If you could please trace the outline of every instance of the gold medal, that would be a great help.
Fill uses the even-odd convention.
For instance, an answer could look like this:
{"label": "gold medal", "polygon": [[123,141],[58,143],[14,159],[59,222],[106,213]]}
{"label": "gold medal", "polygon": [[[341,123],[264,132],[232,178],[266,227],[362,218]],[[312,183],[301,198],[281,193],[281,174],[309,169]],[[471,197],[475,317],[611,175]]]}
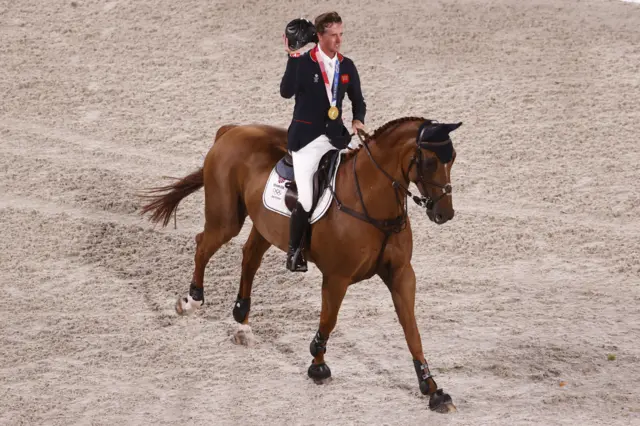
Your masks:
{"label": "gold medal", "polygon": [[332,106],[328,111],[328,115],[331,120],[333,120],[337,119],[339,115],[339,111],[337,107],[336,106]]}

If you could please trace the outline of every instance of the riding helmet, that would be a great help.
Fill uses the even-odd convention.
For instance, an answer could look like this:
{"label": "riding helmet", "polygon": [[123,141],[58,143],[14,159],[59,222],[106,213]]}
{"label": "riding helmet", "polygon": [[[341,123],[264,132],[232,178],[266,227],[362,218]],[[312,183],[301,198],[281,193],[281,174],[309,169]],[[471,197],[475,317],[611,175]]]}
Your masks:
{"label": "riding helmet", "polygon": [[285,34],[288,46],[292,51],[298,50],[310,42],[318,43],[318,38],[315,26],[309,20],[302,18],[296,18],[288,23],[285,30]]}

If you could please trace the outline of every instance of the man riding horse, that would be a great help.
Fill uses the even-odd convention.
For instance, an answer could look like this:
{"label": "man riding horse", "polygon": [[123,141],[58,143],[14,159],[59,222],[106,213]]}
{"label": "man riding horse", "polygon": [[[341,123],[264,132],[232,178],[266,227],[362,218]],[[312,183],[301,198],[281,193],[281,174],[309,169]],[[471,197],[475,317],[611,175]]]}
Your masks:
{"label": "man riding horse", "polygon": [[[314,24],[304,19],[295,19],[288,24],[285,33],[285,49],[288,55],[286,69],[280,85],[280,94],[285,98],[295,97],[293,116],[288,132],[287,148],[291,154],[298,193],[298,201],[290,217],[290,238],[286,266],[291,271],[306,272],[308,267],[303,255],[302,242],[312,208],[313,186],[313,177],[324,154],[333,149],[345,149],[350,140],[350,136],[342,121],[342,102],[346,92],[352,103],[352,130],[364,129],[366,107],[361,90],[358,72],[352,60],[339,53],[343,32],[342,18],[335,11],[318,15]],[[300,49],[310,42],[318,42],[314,48],[302,54]]]}
{"label": "man riding horse", "polygon": [[[283,252],[288,250],[287,268],[304,272],[301,246],[313,201],[311,179],[323,153],[345,147],[350,138],[341,120],[341,102],[345,92],[350,96],[353,106],[353,128],[362,141],[362,149],[345,155],[339,183],[331,186],[332,204],[322,220],[316,221],[304,253],[322,274],[321,308],[318,327],[309,347],[312,360],[306,374],[317,383],[325,383],[332,375],[325,356],[329,339],[337,323],[337,317],[348,287],[377,275],[388,288],[411,355],[421,394],[428,396],[430,410],[443,413],[456,411],[452,398],[439,387],[429,370],[415,313],[416,275],[412,265],[413,237],[407,203],[410,199],[423,208],[431,222],[441,225],[454,218],[451,175],[456,153],[450,136],[462,123],[442,123],[422,117],[410,116],[393,119],[369,134],[362,129],[365,111],[357,73],[352,62],[338,53],[341,31],[340,18],[334,13],[317,18],[319,46],[299,56],[294,52],[315,38],[315,31],[310,22],[294,21],[288,30],[294,43],[288,47],[290,57],[280,91],[284,97],[297,96],[290,130],[266,124],[237,125],[229,124],[220,126],[202,167],[171,184],[149,190],[150,202],[142,208],[141,213],[151,212],[151,220],[166,226],[182,199],[204,187],[204,228],[195,238],[194,268],[188,294],[176,300],[176,312],[181,315],[194,313],[204,305],[205,270],[209,261],[218,250],[241,232],[247,217],[251,219],[251,230],[242,250],[242,267],[236,300],[233,306],[233,317],[242,327],[234,337],[241,343],[250,332],[249,322],[253,281],[265,253],[272,245]],[[286,212],[269,209],[265,201],[269,181],[286,155],[286,149],[291,150],[300,199],[290,220]],[[299,45],[295,36],[299,29],[306,29]],[[408,190],[413,182],[420,194],[415,196]],[[291,229],[291,236],[286,235],[287,224]]]}

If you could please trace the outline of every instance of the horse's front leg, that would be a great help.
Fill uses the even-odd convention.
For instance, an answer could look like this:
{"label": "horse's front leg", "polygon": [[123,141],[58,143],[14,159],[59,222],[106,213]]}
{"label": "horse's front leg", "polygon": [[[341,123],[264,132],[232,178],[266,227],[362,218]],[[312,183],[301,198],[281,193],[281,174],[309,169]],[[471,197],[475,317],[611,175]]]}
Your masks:
{"label": "horse's front leg", "polygon": [[322,292],[322,303],[320,321],[318,330],[310,345],[310,353],[314,358],[308,370],[308,376],[319,384],[325,383],[331,376],[331,372],[324,359],[327,341],[337,322],[338,313],[350,282],[349,280],[337,277],[328,277],[323,275]]}
{"label": "horse's front leg", "polygon": [[414,314],[416,282],[414,270],[409,263],[400,268],[392,271],[390,275],[382,278],[390,290],[397,315],[403,329],[408,346],[413,358],[414,367],[417,375],[421,393],[430,397],[429,408],[434,411],[445,413],[457,411],[450,396],[439,389],[431,374],[426,360],[424,356],[421,339]]}

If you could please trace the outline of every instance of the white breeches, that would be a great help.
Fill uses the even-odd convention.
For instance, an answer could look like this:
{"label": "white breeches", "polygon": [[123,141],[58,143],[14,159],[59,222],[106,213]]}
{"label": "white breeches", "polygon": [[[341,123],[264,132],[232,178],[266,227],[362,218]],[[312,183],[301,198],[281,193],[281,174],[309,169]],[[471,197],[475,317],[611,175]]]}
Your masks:
{"label": "white breeches", "polygon": [[313,176],[323,155],[331,150],[336,149],[330,142],[326,135],[321,135],[299,150],[291,153],[293,163],[294,177],[296,182],[298,194],[298,200],[306,212],[310,212],[312,206],[313,188]]}

